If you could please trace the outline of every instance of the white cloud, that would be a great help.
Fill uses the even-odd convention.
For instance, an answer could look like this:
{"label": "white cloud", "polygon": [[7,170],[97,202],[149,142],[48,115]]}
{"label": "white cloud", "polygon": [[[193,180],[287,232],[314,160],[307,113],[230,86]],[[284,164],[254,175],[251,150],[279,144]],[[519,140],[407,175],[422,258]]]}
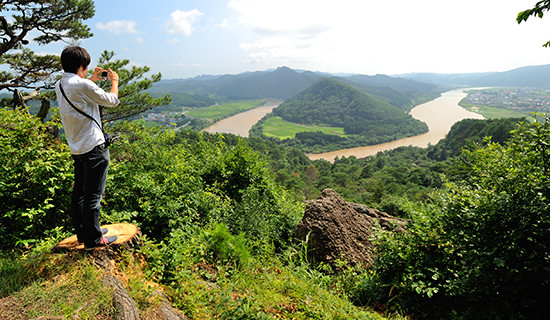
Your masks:
{"label": "white cloud", "polygon": [[224,19],[223,21],[218,24],[214,25],[222,29],[226,29],[231,27],[231,25],[228,19]]}
{"label": "white cloud", "polygon": [[265,37],[253,42],[244,42],[239,45],[240,48],[248,53],[250,58],[247,62],[261,63],[270,61],[279,64],[298,62],[302,63],[307,61],[314,62],[317,50],[316,46],[309,41],[297,42],[289,38],[278,36],[273,36],[271,37]]}
{"label": "white cloud", "polygon": [[[264,63],[264,66],[286,63],[291,66],[337,72],[388,73],[433,71],[442,72],[496,71],[511,67],[511,56],[524,56],[526,51],[532,57],[540,51],[538,47],[547,39],[540,35],[544,29],[539,25],[537,30],[523,25],[519,28],[515,20],[518,12],[529,7],[514,0],[464,0],[458,5],[439,0],[398,0],[390,1],[340,0],[280,0],[276,1],[258,0],[229,0],[229,7],[237,13],[241,26],[251,31],[238,47],[247,53],[249,63]],[[530,40],[534,35],[541,39],[534,43]]]}
{"label": "white cloud", "polygon": [[188,36],[190,36],[193,30],[193,25],[203,14],[196,9],[189,11],[185,11],[177,10],[171,13],[169,21],[165,25],[165,29],[167,33],[172,34],[178,34]]}
{"label": "white cloud", "polygon": [[178,38],[174,38],[166,40],[166,43],[171,44],[175,44],[180,42],[182,41]]}
{"label": "white cloud", "polygon": [[136,25],[136,21],[120,20],[112,20],[106,23],[100,22],[96,23],[96,28],[110,32],[116,34],[134,34],[139,32],[135,29]]}
{"label": "white cloud", "polygon": [[[277,64],[283,64],[294,66],[317,68],[328,59],[336,59],[334,47],[341,47],[345,43],[347,47],[364,41],[359,38],[349,41],[349,36],[353,37],[362,31],[358,30],[359,21],[364,21],[365,19],[356,20],[357,12],[364,9],[361,1],[343,0],[339,2],[323,0],[282,0],[275,2],[270,2],[250,0],[231,0],[228,6],[238,12],[240,24],[253,30],[252,38],[240,44],[240,48],[246,52],[249,59],[245,62],[264,63],[271,62]],[[355,20],[354,24],[350,24],[349,20]]]}
{"label": "white cloud", "polygon": [[336,7],[334,1],[319,0],[281,0],[273,2],[250,0],[230,0],[229,7],[237,11],[240,15],[240,23],[251,26],[256,32],[268,35],[279,35],[303,37],[313,37],[326,31],[335,23],[334,18],[335,10],[339,8],[340,4]]}
{"label": "white cloud", "polygon": [[43,52],[36,52],[34,53],[38,56],[49,56],[51,55],[60,56],[60,53],[55,53],[45,52],[41,51]]}
{"label": "white cloud", "polygon": [[136,37],[135,41],[137,41],[135,42],[142,44],[140,43],[144,43],[144,39],[141,37]]}

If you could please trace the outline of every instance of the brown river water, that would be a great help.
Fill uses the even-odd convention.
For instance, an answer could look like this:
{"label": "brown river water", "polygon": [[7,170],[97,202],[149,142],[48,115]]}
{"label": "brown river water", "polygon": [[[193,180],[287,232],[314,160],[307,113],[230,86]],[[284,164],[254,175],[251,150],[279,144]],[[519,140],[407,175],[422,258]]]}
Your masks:
{"label": "brown river water", "polygon": [[[430,144],[434,145],[440,140],[444,138],[453,124],[461,120],[469,118],[478,119],[483,119],[482,115],[466,110],[457,104],[467,95],[464,91],[469,89],[458,89],[445,92],[440,97],[426,103],[417,106],[409,112],[415,118],[426,123],[429,129],[427,133],[411,137],[401,139],[386,143],[368,146],[343,149],[330,152],[315,154],[306,154],[310,160],[324,159],[328,161],[333,162],[336,157],[348,157],[353,156],[360,158],[377,154],[378,152],[392,149],[403,146],[411,146],[426,147]],[[203,130],[212,133],[216,132],[237,134],[243,137],[248,137],[248,132],[253,125],[280,104],[283,101],[271,100],[264,105],[233,116],[222,120]]]}
{"label": "brown river water", "polygon": [[266,114],[271,113],[271,111],[283,102],[280,100],[270,100],[262,106],[249,110],[221,120],[202,130],[203,131],[211,133],[229,133],[242,136],[243,137],[248,137],[249,131],[253,125],[263,118]]}

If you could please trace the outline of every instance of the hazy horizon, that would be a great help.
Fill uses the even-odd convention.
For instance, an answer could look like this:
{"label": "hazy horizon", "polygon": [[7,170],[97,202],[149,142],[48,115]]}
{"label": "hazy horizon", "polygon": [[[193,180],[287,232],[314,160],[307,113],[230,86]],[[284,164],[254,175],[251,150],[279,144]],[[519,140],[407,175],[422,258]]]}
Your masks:
{"label": "hazy horizon", "polygon": [[550,65],[550,64],[538,65],[531,65],[521,66],[512,69],[499,71],[468,72],[460,73],[448,73],[426,72],[412,72],[397,74],[370,74],[370,75],[358,73],[326,72],[314,70],[296,69],[291,68],[287,66],[279,66],[274,68],[270,68],[262,70],[246,70],[241,72],[233,73],[205,74],[201,74],[188,77],[178,78],[164,78],[161,80],[183,80],[204,77],[219,77],[227,75],[236,75],[248,73],[261,72],[271,72],[281,68],[285,67],[297,72],[311,72],[315,73],[332,75],[337,76],[348,76],[357,75],[374,76],[381,75],[393,77],[400,77],[410,75],[435,74],[433,75],[448,75],[471,74],[489,74],[505,72],[512,71],[518,69],[532,67],[539,67],[546,66]]}
{"label": "hazy horizon", "polygon": [[[523,24],[517,24],[516,17],[519,12],[531,8],[537,1],[498,0],[465,0],[459,4],[436,0],[377,2],[357,0],[297,0],[234,0],[187,1],[165,0],[153,3],[142,0],[113,0],[109,1],[95,1],[96,14],[92,19],[84,21],[90,28],[95,37],[81,41],[81,45],[92,54],[92,67],[103,50],[115,51],[117,58],[130,60],[133,65],[150,67],[152,72],[161,72],[164,79],[190,78],[201,75],[219,75],[268,70],[283,66],[290,68],[320,72],[374,75],[378,74],[437,73],[441,74],[507,71],[521,67],[550,64],[550,48],[543,48],[542,44],[549,40],[550,19],[533,18]],[[39,53],[60,53],[66,43],[61,43],[39,46],[31,43],[31,48]]]}

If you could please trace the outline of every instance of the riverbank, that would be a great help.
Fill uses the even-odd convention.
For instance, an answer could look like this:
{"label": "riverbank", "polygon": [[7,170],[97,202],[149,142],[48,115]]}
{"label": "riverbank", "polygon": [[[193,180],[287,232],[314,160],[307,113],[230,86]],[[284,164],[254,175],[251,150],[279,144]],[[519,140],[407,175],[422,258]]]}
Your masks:
{"label": "riverbank", "polygon": [[386,143],[368,146],[344,149],[335,151],[316,154],[305,154],[311,160],[317,160],[322,159],[333,162],[336,157],[348,157],[353,156],[360,158],[376,154],[379,152],[389,150],[403,146],[411,146],[426,147],[431,144],[435,144],[445,137],[453,124],[461,120],[469,118],[478,119],[485,119],[481,115],[467,110],[459,106],[459,102],[468,95],[465,91],[476,88],[468,89],[457,89],[445,92],[438,98],[413,108],[410,113],[414,118],[426,123],[429,129],[427,133],[411,137],[401,139]]}
{"label": "riverbank", "polygon": [[223,119],[204,129],[200,132],[219,133],[229,133],[242,136],[240,137],[248,137],[248,133],[252,126],[265,116],[266,114],[271,113],[273,109],[280,105],[283,101],[272,99],[262,106],[243,112],[227,118]]}

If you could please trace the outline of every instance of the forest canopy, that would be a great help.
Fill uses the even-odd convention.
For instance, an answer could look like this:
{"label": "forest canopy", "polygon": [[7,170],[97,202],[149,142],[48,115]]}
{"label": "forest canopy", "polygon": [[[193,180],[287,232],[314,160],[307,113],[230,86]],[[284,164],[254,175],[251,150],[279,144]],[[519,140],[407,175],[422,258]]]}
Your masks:
{"label": "forest canopy", "polygon": [[346,134],[358,134],[367,136],[408,135],[421,133],[427,131],[427,126],[403,111],[385,102],[372,97],[352,87],[332,78],[321,78],[312,86],[308,89],[288,100],[272,112],[288,121],[306,125],[326,125],[338,127],[344,127]]}
{"label": "forest canopy", "polygon": [[[384,101],[380,100],[334,78],[325,77],[320,79],[312,86],[295,96],[289,99],[273,110],[273,115],[278,116],[289,122],[305,125],[314,125],[334,127],[343,127],[346,136],[340,137],[333,137],[329,134],[321,132],[312,132],[296,135],[295,139],[285,139],[283,143],[306,152],[316,152],[331,151],[343,148],[371,145],[386,142],[427,132],[428,128],[426,124],[413,118],[410,114]],[[262,120],[251,130],[250,135],[262,136],[261,130]]]}

